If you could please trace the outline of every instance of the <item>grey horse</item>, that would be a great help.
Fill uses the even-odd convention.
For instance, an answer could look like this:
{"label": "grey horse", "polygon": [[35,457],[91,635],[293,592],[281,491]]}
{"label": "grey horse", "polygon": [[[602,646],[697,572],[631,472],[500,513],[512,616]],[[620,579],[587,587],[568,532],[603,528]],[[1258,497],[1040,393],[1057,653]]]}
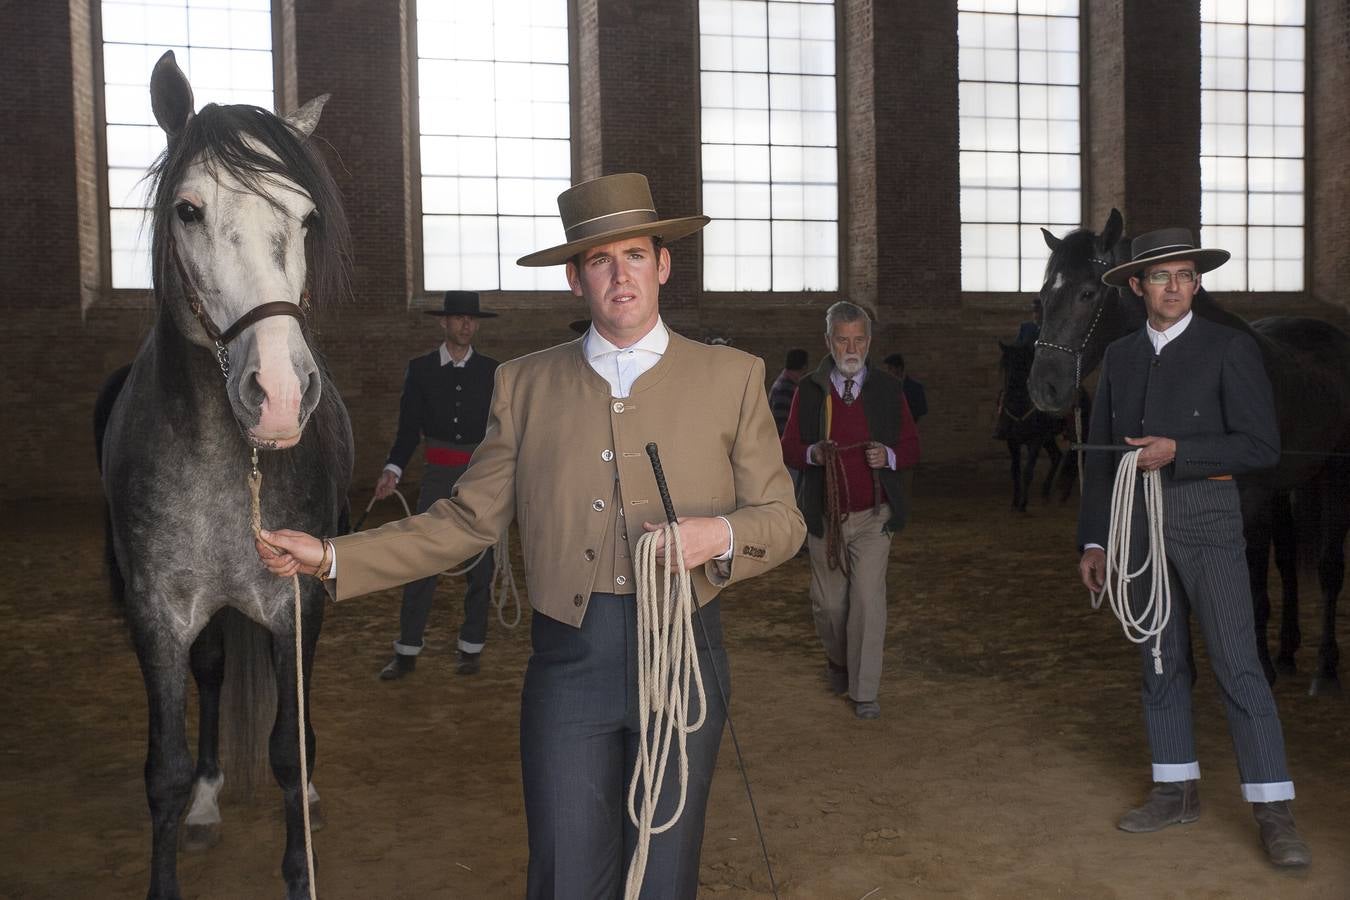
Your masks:
{"label": "grey horse", "polygon": [[[258,449],[262,520],[334,535],[344,526],[353,452],[349,416],[314,347],[305,314],[309,296],[332,301],[348,289],[349,234],[334,181],[308,140],[327,97],[319,97],[285,120],[254,106],[209,104],[195,114],[191,87],[169,51],[155,65],[150,91],[155,118],[168,136],[167,148],[152,170],[155,319],[132,364],[108,379],[94,416],[108,516],[108,561],[114,596],[122,607],[141,666],[149,707],[148,749],[144,772],[152,825],[151,898],[179,898],[176,857],[181,819],[186,809],[186,843],[210,844],[220,828],[217,796],[223,783],[217,718],[257,718],[260,708],[245,692],[223,691],[227,655],[241,680],[275,682],[276,701],[267,754],[283,794],[287,839],[281,867],[290,899],[309,896],[301,802],[311,787],[301,784],[292,584],[272,577],[258,564],[250,524],[249,456]],[[301,579],[303,666],[307,687],[323,618],[325,593],[315,580]],[[189,668],[197,681],[201,719],[195,768],[185,737],[185,703]],[[260,739],[236,765],[257,767],[264,752]],[[314,760],[314,732],[305,716],[307,753]],[[259,735],[270,723],[254,721]]]}

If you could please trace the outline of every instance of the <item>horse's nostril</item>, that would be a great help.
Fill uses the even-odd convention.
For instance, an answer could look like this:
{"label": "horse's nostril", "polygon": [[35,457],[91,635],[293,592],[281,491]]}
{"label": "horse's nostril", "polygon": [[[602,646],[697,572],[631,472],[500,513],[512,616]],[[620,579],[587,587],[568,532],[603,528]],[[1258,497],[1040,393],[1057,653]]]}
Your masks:
{"label": "horse's nostril", "polygon": [[302,416],[313,410],[317,405],[320,398],[321,386],[321,380],[316,372],[307,373],[306,382],[302,396],[301,412]]}
{"label": "horse's nostril", "polygon": [[253,370],[247,373],[241,381],[239,389],[240,399],[245,406],[251,409],[259,409],[266,398],[266,393],[259,380],[257,371]]}

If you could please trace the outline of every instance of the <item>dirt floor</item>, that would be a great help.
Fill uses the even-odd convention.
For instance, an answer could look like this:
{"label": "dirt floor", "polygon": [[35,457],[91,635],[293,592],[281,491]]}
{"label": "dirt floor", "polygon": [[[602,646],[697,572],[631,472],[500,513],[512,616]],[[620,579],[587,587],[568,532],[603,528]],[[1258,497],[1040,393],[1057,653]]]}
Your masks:
{"label": "dirt floor", "polygon": [[[1198,823],[1152,835],[1126,835],[1113,821],[1147,786],[1149,761],[1138,707],[1135,653],[1107,611],[1093,613],[1073,574],[1073,505],[1012,513],[993,465],[977,474],[921,474],[912,525],[894,544],[889,578],[891,618],[879,722],[858,722],[845,702],[826,693],[808,607],[805,559],[724,594],[724,619],[733,671],[733,712],[782,898],[1040,897],[1350,898],[1350,707],[1345,699],[1309,699],[1306,674],[1284,678],[1276,688],[1298,793],[1297,815],[1315,860],[1306,872],[1275,872],[1265,861],[1238,780],[1217,693],[1204,661],[1197,702],[1205,813]],[[528,628],[491,628],[482,674],[466,679],[453,672],[453,635],[459,619],[459,585],[446,586],[416,675],[392,685],[375,680],[397,626],[396,591],[330,608],[319,648],[313,703],[319,747],[315,778],[329,821],[316,837],[321,895],[327,898],[507,898],[523,896],[526,850],[517,743],[518,696],[528,649]],[[6,570],[0,595],[0,898],[127,898],[145,896],[150,835],[142,781],[146,705],[137,665],[101,582],[101,528],[97,506],[9,506],[0,529]],[[250,801],[227,801],[223,843],[210,851],[180,857],[185,898],[280,897],[280,797],[267,785]],[[729,739],[724,744],[708,816],[700,897],[768,897],[767,878]],[[1306,672],[1319,634],[1316,608],[1304,609]]]}

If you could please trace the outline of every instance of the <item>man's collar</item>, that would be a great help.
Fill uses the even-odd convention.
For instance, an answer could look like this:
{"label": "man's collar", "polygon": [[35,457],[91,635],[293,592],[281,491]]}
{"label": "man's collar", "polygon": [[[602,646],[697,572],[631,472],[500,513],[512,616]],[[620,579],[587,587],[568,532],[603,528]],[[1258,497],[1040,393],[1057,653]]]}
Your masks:
{"label": "man's collar", "polygon": [[464,367],[474,355],[474,351],[471,345],[462,361],[456,363],[450,353],[447,343],[443,342],[439,347],[439,358],[441,366],[450,365],[454,365],[457,367]]}
{"label": "man's collar", "polygon": [[587,360],[593,360],[605,354],[617,352],[622,349],[641,350],[653,353],[659,356],[665,353],[669,344],[669,332],[660,317],[649,332],[628,348],[620,348],[598,333],[593,323],[583,339],[583,349]]}
{"label": "man's collar", "polygon": [[1186,329],[1192,321],[1194,314],[1193,309],[1179,320],[1164,331],[1158,331],[1150,324],[1146,324],[1146,333],[1155,350],[1159,349],[1179,337]]}

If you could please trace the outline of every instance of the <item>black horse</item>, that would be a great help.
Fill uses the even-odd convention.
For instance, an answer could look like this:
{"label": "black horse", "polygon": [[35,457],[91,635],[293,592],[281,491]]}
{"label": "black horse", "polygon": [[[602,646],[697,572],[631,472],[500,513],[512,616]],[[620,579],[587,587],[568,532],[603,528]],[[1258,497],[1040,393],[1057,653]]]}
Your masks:
{"label": "black horse", "polygon": [[1062,464],[1063,452],[1057,443],[1064,426],[1064,416],[1039,411],[1032,402],[1027,387],[1027,381],[1033,360],[1034,348],[1030,343],[1005,344],[1000,340],[1001,360],[1000,365],[1003,381],[994,433],[995,438],[1005,441],[1008,450],[1013,491],[1012,509],[1021,512],[1026,510],[1039,454],[1043,448],[1049,457],[1050,469],[1043,483],[1041,494],[1043,500],[1048,500],[1057,475],[1061,478],[1062,489],[1061,502],[1068,499],[1076,474],[1076,459],[1071,453],[1066,464]]}
{"label": "black horse", "polygon": [[[144,773],[152,823],[151,898],[179,898],[176,862],[180,817],[186,811],[187,844],[214,842],[220,820],[217,797],[224,780],[220,764],[218,719],[253,720],[259,734],[270,727],[268,756],[282,790],[288,839],[281,866],[291,900],[309,896],[302,804],[313,786],[301,783],[296,667],[301,666],[308,687],[325,605],[325,591],[310,578],[301,585],[303,648],[297,660],[292,585],[269,575],[258,563],[250,527],[250,455],[260,449],[262,523],[285,523],[328,535],[341,530],[353,459],[349,417],[312,344],[304,309],[307,297],[334,299],[346,291],[349,237],[335,183],[306,138],[317,123],[323,97],[285,120],[257,107],[208,105],[194,115],[191,89],[169,51],[157,63],[150,82],[153,111],[169,142],[153,174],[153,267],[156,303],[154,322],[132,365],[109,378],[96,406],[95,429],[108,515],[108,553],[113,592],[125,615],[142,670],[149,706],[148,750]],[[185,735],[186,677],[189,667],[197,683],[201,716],[195,772]],[[254,703],[247,691],[221,691],[228,671],[275,694],[275,721],[256,721],[270,705]],[[232,763],[252,769],[264,751],[260,740]],[[314,730],[305,716],[307,757],[314,759]]]}
{"label": "black horse", "polygon": [[[1317,670],[1310,684],[1310,694],[1339,690],[1338,669],[1339,651],[1335,636],[1336,603],[1344,581],[1344,541],[1350,529],[1350,469],[1344,454],[1350,450],[1350,336],[1330,323],[1308,318],[1280,316],[1249,323],[1225,310],[1201,287],[1192,305],[1195,314],[1251,334],[1260,347],[1273,388],[1283,450],[1281,462],[1275,469],[1238,477],[1259,651],[1268,678],[1273,684],[1276,674],[1265,639],[1270,610],[1267,582],[1272,541],[1284,584],[1285,602],[1278,662],[1291,673],[1300,640],[1297,618],[1296,555],[1290,492],[1317,526],[1323,627]],[[1129,258],[1121,214],[1113,209],[1100,235],[1081,228],[1060,239],[1042,229],[1051,253],[1041,294],[1045,315],[1029,382],[1030,393],[1038,408],[1051,411],[1064,409],[1087,374],[1099,364],[1109,343],[1143,326],[1146,315],[1141,297],[1102,284],[1102,273]]]}

